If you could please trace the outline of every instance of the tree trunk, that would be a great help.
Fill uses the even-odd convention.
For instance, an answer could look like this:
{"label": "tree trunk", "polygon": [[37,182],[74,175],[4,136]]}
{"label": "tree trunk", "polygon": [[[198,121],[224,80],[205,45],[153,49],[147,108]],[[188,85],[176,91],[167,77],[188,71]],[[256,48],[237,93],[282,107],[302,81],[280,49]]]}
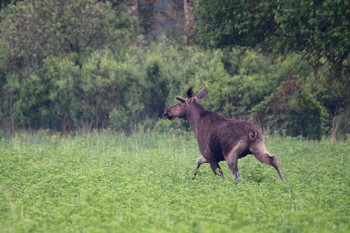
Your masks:
{"label": "tree trunk", "polygon": [[8,137],[12,136],[15,130],[15,119],[13,107],[12,99],[9,93],[5,93],[3,100],[3,110],[0,114],[0,123],[1,123],[4,130],[5,135]]}
{"label": "tree trunk", "polygon": [[128,0],[128,3],[130,7],[131,15],[135,18],[137,18],[138,14],[138,0]]}
{"label": "tree trunk", "polygon": [[192,14],[193,8],[194,10],[193,2],[194,4],[194,0],[184,0],[184,6],[185,28],[185,40],[188,45],[193,44],[195,36],[194,24],[195,24],[194,18]]}

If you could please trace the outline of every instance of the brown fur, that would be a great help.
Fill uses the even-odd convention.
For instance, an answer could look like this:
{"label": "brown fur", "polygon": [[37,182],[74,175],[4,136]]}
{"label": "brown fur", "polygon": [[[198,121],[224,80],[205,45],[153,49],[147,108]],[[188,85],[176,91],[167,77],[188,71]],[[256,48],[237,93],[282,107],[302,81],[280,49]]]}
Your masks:
{"label": "brown fur", "polygon": [[187,92],[188,98],[176,97],[181,103],[174,105],[167,108],[164,116],[171,120],[175,118],[181,118],[189,122],[193,129],[198,142],[199,150],[202,156],[197,159],[196,171],[193,177],[194,178],[201,164],[205,163],[209,163],[214,174],[219,175],[224,179],[224,175],[220,167],[219,162],[225,160],[232,174],[236,180],[240,178],[240,174],[237,165],[238,159],[244,157],[249,154],[253,154],[260,162],[268,164],[274,167],[282,181],[284,179],[275,156],[270,155],[265,146],[262,135],[257,126],[246,121],[232,119],[228,119],[212,111],[206,109],[200,104],[199,100],[207,95],[207,88],[203,88],[193,97],[193,89],[189,88]]}

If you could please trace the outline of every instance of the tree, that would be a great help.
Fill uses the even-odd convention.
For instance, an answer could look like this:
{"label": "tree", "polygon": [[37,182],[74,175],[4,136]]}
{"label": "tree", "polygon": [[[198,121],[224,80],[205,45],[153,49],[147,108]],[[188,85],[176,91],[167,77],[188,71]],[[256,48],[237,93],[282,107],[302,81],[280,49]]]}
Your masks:
{"label": "tree", "polygon": [[[16,4],[10,4],[0,11],[0,43],[1,47],[0,62],[0,124],[5,130],[8,135],[14,130],[16,126],[26,128],[51,127],[60,129],[69,127],[52,126],[56,120],[52,116],[53,111],[50,97],[52,86],[55,82],[39,72],[47,59],[54,57],[64,57],[68,54],[75,59],[72,65],[75,69],[82,69],[82,64],[89,54],[97,50],[109,49],[114,52],[114,56],[119,57],[127,50],[133,30],[132,20],[128,12],[118,11],[124,5],[118,4],[113,8],[109,2],[95,2],[88,0],[67,1],[63,0],[29,0],[27,1],[16,1]],[[105,124],[100,120],[99,115],[95,115],[99,125]],[[62,122],[67,122],[67,116],[62,113]]]}
{"label": "tree", "polygon": [[[217,0],[211,1],[197,0],[195,11],[197,26],[197,42],[205,47],[211,47],[220,48],[238,46],[244,46],[258,48],[264,51],[284,55],[295,52],[300,53],[310,64],[314,70],[315,75],[319,77],[318,81],[323,83],[324,91],[318,98],[322,100],[326,99],[328,109],[335,116],[350,112],[350,95],[348,91],[350,87],[350,1],[318,0],[302,0],[298,1],[290,0],[254,0],[250,1],[232,0]],[[334,93],[329,96],[329,92]]]}
{"label": "tree", "polygon": [[247,1],[235,0],[213,1],[197,0],[195,11],[198,35],[197,41],[202,45],[209,47],[215,47],[250,46],[248,47],[261,46],[266,50],[272,52],[286,53],[296,51],[301,52],[311,60],[319,60],[324,57],[330,64],[340,67],[350,54],[350,1],[339,1],[327,0],[323,1],[315,0],[302,0],[298,1],[288,0],[277,0],[273,1],[267,0]]}
{"label": "tree", "polygon": [[5,46],[9,49],[11,57],[9,64],[13,68],[23,68],[24,66],[37,67],[47,57],[70,53],[70,52],[81,53],[98,49],[107,48],[114,49],[114,51],[121,51],[121,48],[125,48],[128,43],[131,32],[131,21],[127,14],[122,14],[116,17],[116,12],[111,7],[109,3],[104,3],[92,4],[91,0],[66,1],[62,0],[55,1],[53,0],[29,0],[19,2],[15,5],[9,5],[2,15],[0,27],[1,32],[0,39],[6,42]]}
{"label": "tree", "polygon": [[4,7],[12,2],[16,2],[18,0],[11,0],[13,1],[9,0],[0,0],[0,12],[3,7],[4,9]]}
{"label": "tree", "polygon": [[184,4],[183,2],[184,8],[184,14],[185,22],[184,26],[185,36],[185,40],[187,44],[192,44],[194,41],[195,35],[194,24],[195,24],[194,20],[193,13],[192,14],[194,8],[193,3],[195,1],[191,0],[184,0]]}

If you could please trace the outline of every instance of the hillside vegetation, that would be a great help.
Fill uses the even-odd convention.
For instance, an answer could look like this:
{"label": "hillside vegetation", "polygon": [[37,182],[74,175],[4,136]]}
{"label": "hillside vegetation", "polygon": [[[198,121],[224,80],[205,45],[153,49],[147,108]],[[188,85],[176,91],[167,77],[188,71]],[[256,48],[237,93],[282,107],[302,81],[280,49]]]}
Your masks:
{"label": "hillside vegetation", "polygon": [[349,25],[349,1],[303,1],[297,2],[289,0],[261,1],[184,1],[180,0],[154,1],[79,0],[75,1],[33,0],[5,0],[0,2],[0,137],[13,135],[16,131],[49,129],[64,133],[77,131],[82,132],[104,129],[127,133],[157,128],[166,131],[187,127],[182,125],[157,124],[166,104],[173,104],[175,95],[182,95],[190,85],[197,89],[207,86],[210,94],[204,102],[205,106],[226,116],[254,121],[266,132],[273,135],[301,136],[310,139],[321,139],[329,136],[333,141],[346,139],[350,131],[349,117],[350,113]]}

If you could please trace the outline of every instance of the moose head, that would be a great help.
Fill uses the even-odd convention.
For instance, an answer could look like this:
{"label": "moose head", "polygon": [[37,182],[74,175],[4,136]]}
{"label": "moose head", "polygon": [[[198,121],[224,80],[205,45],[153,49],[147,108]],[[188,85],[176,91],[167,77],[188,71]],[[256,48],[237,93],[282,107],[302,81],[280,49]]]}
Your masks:
{"label": "moose head", "polygon": [[199,100],[206,96],[208,92],[206,87],[202,88],[194,97],[193,93],[193,89],[191,86],[187,91],[187,98],[183,98],[178,96],[175,98],[181,103],[173,105],[167,108],[163,116],[167,118],[167,119],[172,120],[176,118],[186,118],[190,114],[191,110],[197,106],[199,106]]}

